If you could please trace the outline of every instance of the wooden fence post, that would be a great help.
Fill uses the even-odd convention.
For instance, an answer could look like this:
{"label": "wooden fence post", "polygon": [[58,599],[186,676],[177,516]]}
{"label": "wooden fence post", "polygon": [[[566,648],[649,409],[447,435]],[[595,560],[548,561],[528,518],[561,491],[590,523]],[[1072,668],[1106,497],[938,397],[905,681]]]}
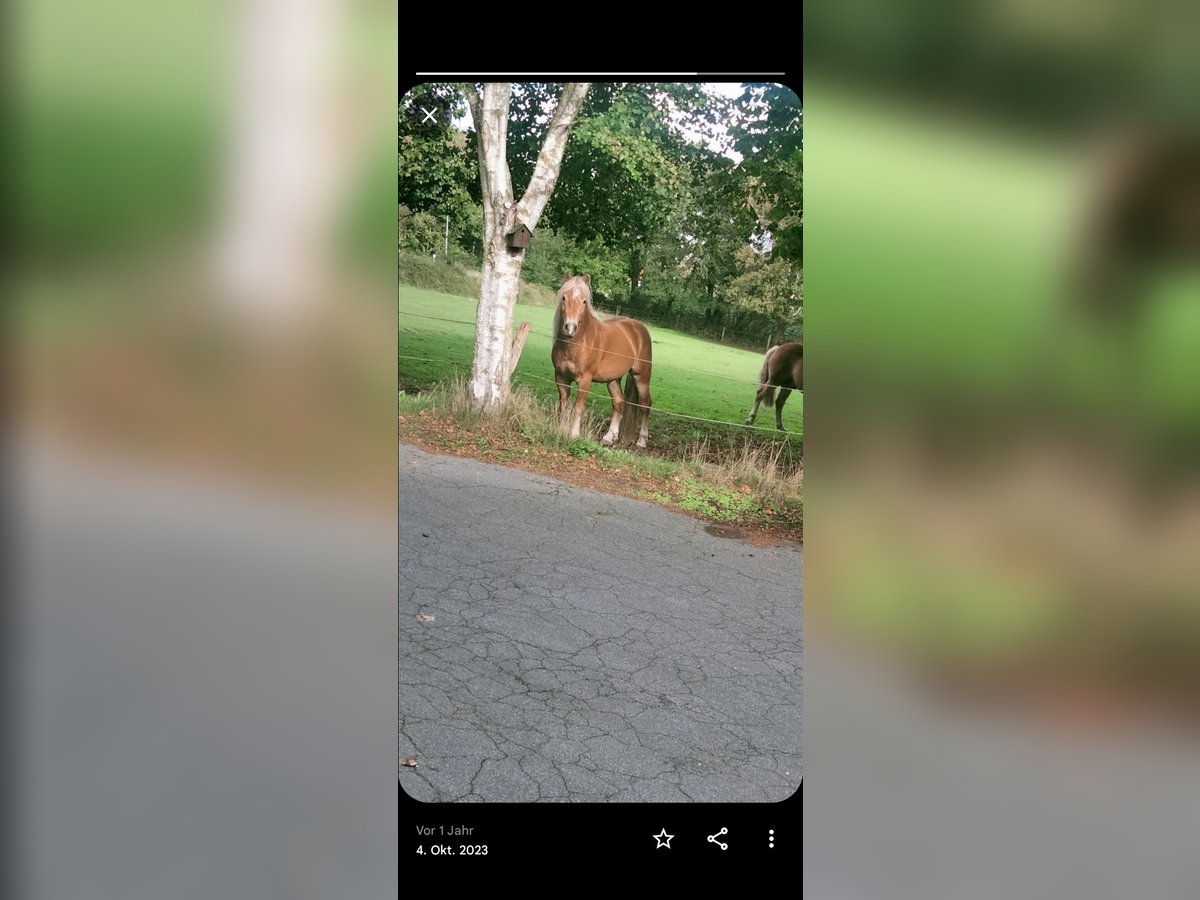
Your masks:
{"label": "wooden fence post", "polygon": [[511,346],[508,374],[510,380],[515,371],[531,326],[530,322],[526,321],[521,323]]}

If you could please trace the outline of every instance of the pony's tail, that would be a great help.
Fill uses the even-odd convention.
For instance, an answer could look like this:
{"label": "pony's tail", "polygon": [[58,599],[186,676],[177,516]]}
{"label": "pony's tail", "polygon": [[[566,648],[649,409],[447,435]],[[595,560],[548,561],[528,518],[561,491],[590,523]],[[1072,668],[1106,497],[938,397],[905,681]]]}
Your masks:
{"label": "pony's tail", "polygon": [[769,383],[770,379],[770,361],[778,346],[778,345],[770,347],[766,352],[760,375],[760,383],[759,398],[767,407],[773,407],[775,400],[775,386]]}
{"label": "pony's tail", "polygon": [[642,419],[645,412],[641,407],[636,381],[632,369],[626,374],[623,397],[625,405],[620,428],[619,442],[627,435],[634,436],[634,441],[639,433]]}
{"label": "pony's tail", "polygon": [[760,374],[760,384],[764,385],[767,383],[769,375],[769,364],[772,356],[778,348],[778,345],[771,347],[766,351]]}

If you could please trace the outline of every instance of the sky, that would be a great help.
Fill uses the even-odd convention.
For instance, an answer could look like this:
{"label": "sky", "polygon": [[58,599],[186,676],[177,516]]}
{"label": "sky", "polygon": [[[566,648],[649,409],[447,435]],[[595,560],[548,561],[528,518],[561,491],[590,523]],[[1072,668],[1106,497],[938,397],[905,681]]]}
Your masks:
{"label": "sky", "polygon": [[[704,83],[705,91],[732,99],[739,96],[742,90],[741,83],[737,82],[723,82],[719,83]],[[469,112],[453,121],[453,126],[463,131],[473,130]],[[742,155],[731,149],[725,151],[725,155],[737,162],[741,163]],[[693,137],[698,136],[686,129],[684,133],[689,133]],[[713,149],[720,150],[720,148],[714,146]]]}

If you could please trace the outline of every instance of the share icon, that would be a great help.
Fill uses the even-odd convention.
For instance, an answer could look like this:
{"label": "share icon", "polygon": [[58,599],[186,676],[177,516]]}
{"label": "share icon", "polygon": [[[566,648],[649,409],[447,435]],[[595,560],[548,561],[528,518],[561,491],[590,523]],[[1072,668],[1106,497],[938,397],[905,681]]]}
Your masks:
{"label": "share icon", "polygon": [[707,839],[710,842],[715,844],[720,847],[721,850],[727,850],[728,846],[728,843],[718,841],[717,838],[728,833],[728,828],[723,827],[720,831],[713,835],[709,835]]}

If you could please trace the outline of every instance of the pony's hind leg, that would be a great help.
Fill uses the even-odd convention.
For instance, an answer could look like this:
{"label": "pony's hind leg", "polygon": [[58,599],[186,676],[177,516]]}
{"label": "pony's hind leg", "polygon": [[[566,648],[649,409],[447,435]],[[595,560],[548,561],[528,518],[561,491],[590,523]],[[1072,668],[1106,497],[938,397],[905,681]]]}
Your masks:
{"label": "pony's hind leg", "polygon": [[754,405],[750,413],[745,422],[746,425],[753,425],[761,404],[765,402],[769,406],[773,405],[775,390],[773,386],[764,383],[756,394]]}
{"label": "pony's hind leg", "polygon": [[761,402],[761,397],[756,394],[755,401],[752,409],[745,421],[745,425],[753,425],[755,419],[757,415]]}
{"label": "pony's hind leg", "polygon": [[780,388],[778,399],[775,404],[776,424],[777,430],[781,431],[785,430],[783,426],[781,416],[784,405],[791,393],[791,388]]}
{"label": "pony's hind leg", "polygon": [[648,434],[648,421],[651,405],[651,398],[649,388],[649,381],[648,377],[644,380],[637,380],[637,385],[640,409],[640,429],[639,436],[636,446],[643,449],[647,448]]}
{"label": "pony's hind leg", "polygon": [[619,433],[622,417],[624,402],[620,381],[608,382],[608,389],[612,399],[613,413],[609,428],[600,443],[604,446],[612,446],[616,441]]}

